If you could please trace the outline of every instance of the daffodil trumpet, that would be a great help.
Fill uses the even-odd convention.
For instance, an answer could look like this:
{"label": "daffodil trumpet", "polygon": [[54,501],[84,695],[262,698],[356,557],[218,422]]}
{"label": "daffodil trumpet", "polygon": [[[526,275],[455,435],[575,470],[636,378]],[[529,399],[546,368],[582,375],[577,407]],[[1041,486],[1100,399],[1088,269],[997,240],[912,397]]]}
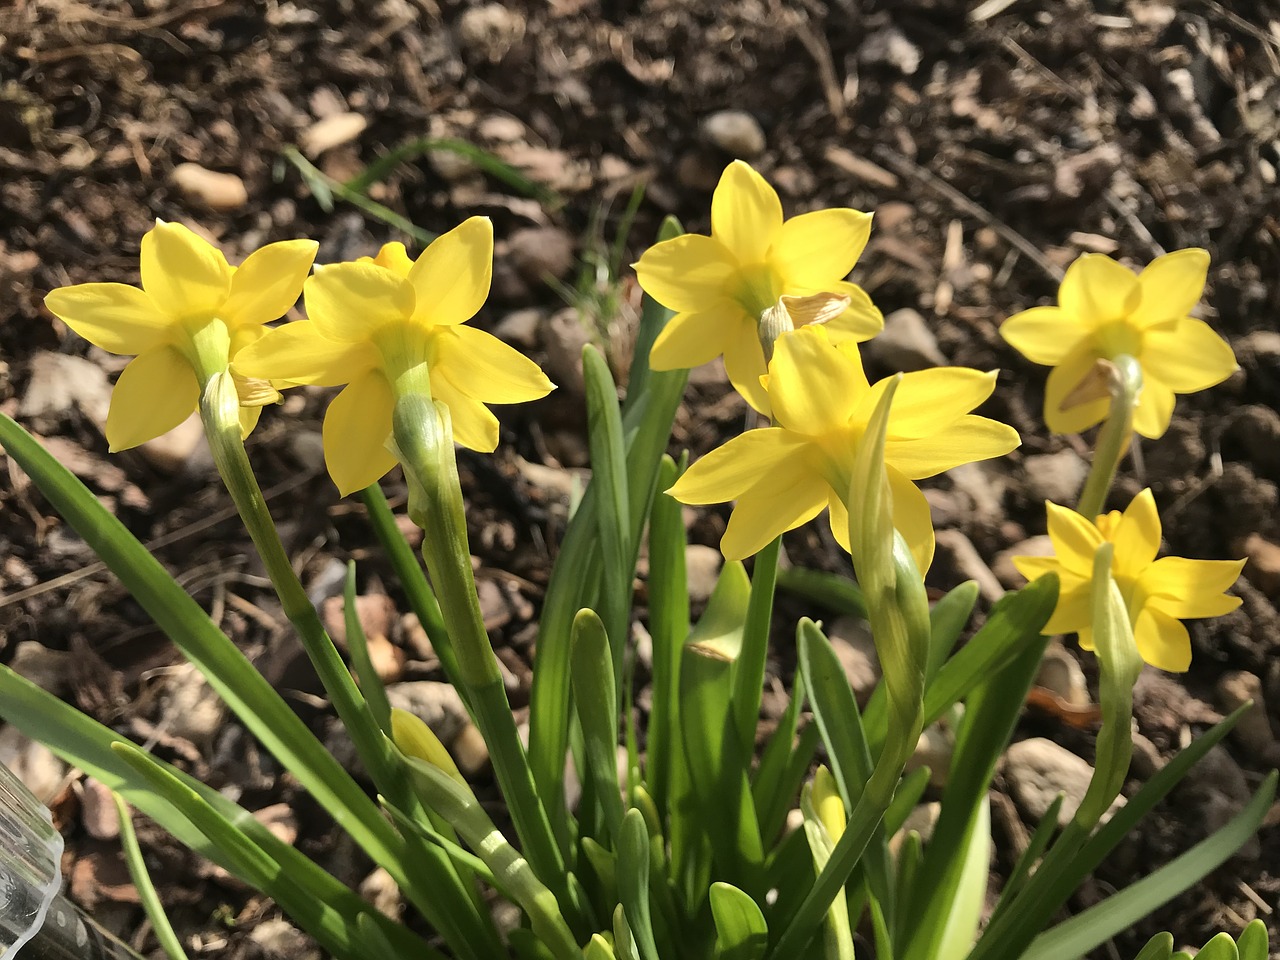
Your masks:
{"label": "daffodil trumpet", "polygon": [[[1077,509],[1080,514],[1090,518],[1101,513],[1120,464],[1132,441],[1134,433],[1133,424],[1143,389],[1142,365],[1131,355],[1123,354],[1110,361],[1098,361],[1099,379],[1105,379],[1105,389],[1110,398],[1110,408],[1098,436],[1092,464]],[[1091,398],[1081,398],[1085,403]]]}

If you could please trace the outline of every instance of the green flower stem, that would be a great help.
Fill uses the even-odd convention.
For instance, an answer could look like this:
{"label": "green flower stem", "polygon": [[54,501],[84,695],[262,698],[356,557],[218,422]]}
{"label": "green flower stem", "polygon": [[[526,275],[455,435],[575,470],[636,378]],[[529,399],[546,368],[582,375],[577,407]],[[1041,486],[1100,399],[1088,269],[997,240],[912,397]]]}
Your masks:
{"label": "green flower stem", "polygon": [[754,748],[769,641],[770,625],[777,574],[781,538],[777,537],[764,547],[756,556],[751,579],[751,590],[744,627],[742,647],[734,672],[733,706],[738,736],[748,755],[754,752]]}
{"label": "green flower stem", "polygon": [[[201,397],[200,412],[215,463],[271,579],[274,588],[344,726],[378,789],[403,809],[413,812],[422,809],[387,740],[320,620],[287,556],[251,466],[240,435],[238,395],[229,374],[210,376]],[[418,840],[406,842],[388,823],[374,802],[351,780],[345,794],[349,814],[377,836],[385,851],[369,851],[452,945],[469,944],[479,957],[497,943],[493,928],[474,912],[464,884],[446,857]]]}
{"label": "green flower stem", "polygon": [[494,770],[529,862],[542,881],[566,904],[571,902],[565,863],[537,789],[511,711],[496,658],[483,623],[471,563],[464,504],[458,476],[448,408],[416,392],[398,396],[393,416],[393,437],[410,486],[410,517],[425,529],[422,551],[451,633],[459,683],[465,688],[464,696],[491,754]]}
{"label": "green flower stem", "polygon": [[1095,454],[1086,483],[1076,511],[1091,521],[1102,512],[1121,459],[1127,450],[1133,434],[1133,417],[1143,387],[1142,369],[1135,357],[1128,355],[1121,355],[1111,360],[1114,367],[1113,380],[1110,387],[1111,405],[1107,418],[1099,432]]}

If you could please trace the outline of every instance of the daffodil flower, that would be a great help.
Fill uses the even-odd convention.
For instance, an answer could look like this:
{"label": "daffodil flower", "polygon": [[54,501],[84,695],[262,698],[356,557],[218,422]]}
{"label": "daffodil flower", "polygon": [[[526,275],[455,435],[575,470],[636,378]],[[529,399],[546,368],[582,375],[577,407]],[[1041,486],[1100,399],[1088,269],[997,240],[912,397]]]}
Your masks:
{"label": "daffodil flower", "polygon": [[[311,239],[272,243],[252,253],[238,268],[229,265],[223,253],[183,225],[158,221],[142,238],[140,261],[142,288],[119,283],[88,283],[54,289],[44,300],[49,310],[79,335],[110,353],[137,356],[125,367],[114,388],[105,431],[111,452],[126,450],[169,431],[188,417],[197,407],[202,390],[213,375],[226,371],[231,357],[264,334],[264,324],[285,314],[297,300],[318,246]],[[279,392],[268,382],[237,379],[242,435],[247,435],[256,423],[263,405],[279,399]]]}
{"label": "daffodil flower", "polygon": [[1159,438],[1168,428],[1176,395],[1197,392],[1224,381],[1237,367],[1231,347],[1204,322],[1188,315],[1202,297],[1209,260],[1207,251],[1191,248],[1159,257],[1138,275],[1105,255],[1084,254],[1070,266],[1059,289],[1057,306],[1036,307],[1011,316],[1000,328],[1003,338],[1033,362],[1053,366],[1046,385],[1045,422],[1054,433],[1077,433],[1107,418],[1111,401],[1105,389],[1090,389],[1090,380],[1103,380],[1094,373],[1099,361],[1113,361],[1121,355],[1133,356],[1141,365],[1143,385],[1132,427],[1145,438]]}
{"label": "daffodil flower", "polygon": [[[759,412],[769,415],[768,397],[759,382],[768,365],[762,339],[771,344],[778,334],[777,319],[787,320],[783,330],[810,322],[825,323],[833,341],[866,341],[883,329],[883,317],[862,288],[845,280],[867,243],[872,216],[849,208],[824,209],[784,220],[779,196],[761,175],[744,162],[734,161],[724,172],[712,198],[711,235],[684,235],[649,247],[635,266],[640,285],[654,299],[676,312],[651,348],[650,363],[655,371],[695,367],[722,355],[729,378],[736,390]],[[821,293],[849,299],[835,315],[806,315],[787,306]]]}
{"label": "daffodil flower", "polygon": [[1020,573],[1032,580],[1052,571],[1060,577],[1059,601],[1045,629],[1046,633],[1078,633],[1082,648],[1093,650],[1090,600],[1095,551],[1106,541],[1114,544],[1112,575],[1124,600],[1139,652],[1148,664],[1173,673],[1187,671],[1192,656],[1189,635],[1181,620],[1219,616],[1239,607],[1241,599],[1224,593],[1238,578],[1245,561],[1198,560],[1175,557],[1156,558],[1160,546],[1162,527],[1151,490],[1143,490],[1123,513],[1114,510],[1091,521],[1072,510],[1047,502],[1048,533],[1056,553],[1052,557],[1016,557],[1012,560]]}
{"label": "daffodil flower", "polygon": [[498,421],[485,404],[522,402],[542,397],[555,388],[537,365],[488,333],[463,325],[479,311],[490,290],[493,252],[492,226],[488,219],[475,216],[431,243],[414,262],[399,242],[385,245],[376,258],[318,267],[303,288],[308,319],[280,326],[236,356],[234,370],[244,376],[326,386],[346,385],[328,408],[323,425],[323,445],[329,473],[344,496],[379,480],[397,461],[388,448],[395,397],[412,391],[448,405],[455,441],[473,450],[491,452],[498,443]]}
{"label": "daffodil flower", "polygon": [[[857,447],[888,381],[870,385],[863,370],[857,345],[852,341],[835,342],[825,326],[806,326],[781,337],[762,385],[773,412],[774,425],[742,434],[697,461],[668,492],[681,503],[700,504],[737,500],[720,547],[727,559],[741,559],[753,554],[775,537],[810,520],[829,505],[831,530],[840,544],[849,551],[848,499]],[[940,368],[903,374],[890,412],[884,459],[893,498],[893,523],[906,540],[921,571],[928,570],[935,542],[926,499],[913,482],[965,463],[1003,455],[1019,445],[1017,432],[1002,423],[968,414],[992,393],[997,375],[964,368]]]}

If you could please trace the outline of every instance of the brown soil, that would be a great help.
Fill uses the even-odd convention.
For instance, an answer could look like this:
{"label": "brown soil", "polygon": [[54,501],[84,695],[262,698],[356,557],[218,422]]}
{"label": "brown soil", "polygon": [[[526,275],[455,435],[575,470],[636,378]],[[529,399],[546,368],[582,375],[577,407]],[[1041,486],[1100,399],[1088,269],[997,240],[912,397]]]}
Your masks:
{"label": "brown soil", "polygon": [[[1031,0],[681,4],[578,0],[479,6],[444,0],[261,2],[250,0],[10,0],[0,16],[0,403],[42,438],[192,590],[321,732],[331,720],[195,436],[109,458],[100,428],[107,380],[123,366],[70,333],[41,308],[48,289],[89,280],[137,281],[138,240],[156,217],[186,222],[221,244],[233,262],[264,242],[307,235],[321,241],[320,262],[352,258],[405,235],[341,202],[327,211],[281,151],[319,136],[317,122],[357,113],[368,127],[315,156],[317,167],[340,180],[416,136],[455,137],[493,151],[557,195],[540,203],[442,153],[409,158],[373,187],[372,198],[426,230],[442,231],[472,213],[492,216],[499,239],[494,295],[477,322],[528,346],[564,388],[544,402],[504,413],[504,441],[495,457],[463,457],[475,549],[516,707],[527,705],[534,624],[553,549],[563,528],[565,469],[585,466],[582,404],[571,359],[587,333],[544,278],[575,284],[581,259],[614,238],[634,184],[648,184],[627,251],[634,258],[669,212],[705,232],[710,190],[731,153],[749,159],[777,185],[790,212],[837,204],[877,211],[872,242],[854,274],[887,313],[908,308],[927,317],[927,340],[951,363],[1002,370],[998,392],[983,412],[1018,427],[1025,444],[1002,464],[931,483],[939,526],[959,531],[999,573],[998,553],[1044,529],[1040,502],[1064,482],[1061,463],[1031,458],[1086,447],[1045,433],[1038,417],[1045,372],[1016,356],[996,335],[1004,316],[1052,297],[1060,271],[1083,250],[1109,252],[1141,265],[1165,250],[1200,245],[1214,254],[1203,315],[1233,343],[1242,369],[1220,388],[1179,400],[1172,429],[1124,467],[1116,502],[1150,484],[1164,512],[1169,551],[1193,557],[1249,556],[1237,614],[1192,627],[1196,662],[1186,677],[1150,677],[1139,690],[1139,728],[1161,757],[1215,717],[1223,678],[1237,670],[1256,674],[1267,703],[1280,706],[1280,545],[1277,481],[1280,476],[1280,218],[1280,12],[1266,0]],[[369,871],[233,722],[197,742],[171,731],[179,673],[171,646],[10,463],[0,477],[0,658],[42,664],[72,702],[261,810],[271,807],[304,849],[354,883]],[[251,437],[251,457],[315,598],[333,596],[345,560],[359,561],[362,594],[388,593],[387,655],[402,680],[440,677],[399,617],[396,583],[372,551],[359,504],[339,501],[317,458],[323,393],[296,391]],[[1141,876],[1196,841],[1277,760],[1265,723],[1161,808],[1074,904],[1078,907]],[[1154,929],[1171,928],[1183,945],[1263,915],[1274,935],[1280,835],[1265,828],[1258,844],[1099,956],[1130,956]],[[166,899],[207,956],[260,956],[272,907],[148,833]],[[72,894],[131,936],[140,921],[108,827],[96,826],[92,785],[57,781],[52,799],[71,851]],[[695,372],[674,442],[699,454],[741,429],[745,410],[714,369]],[[245,194],[202,199],[173,173],[184,162],[240,178]],[[1091,756],[1092,734],[1051,713],[1029,712],[1025,729]],[[829,534],[817,523],[788,538],[793,561],[840,568]],[[946,589],[975,572],[961,541],[930,572],[930,586]],[[620,317],[609,319],[619,370],[637,290],[624,270]],[[695,522],[693,539],[714,545],[728,513],[717,508]],[[1005,870],[1017,812],[995,832]],[[872,348],[870,366],[886,373],[893,358]]]}

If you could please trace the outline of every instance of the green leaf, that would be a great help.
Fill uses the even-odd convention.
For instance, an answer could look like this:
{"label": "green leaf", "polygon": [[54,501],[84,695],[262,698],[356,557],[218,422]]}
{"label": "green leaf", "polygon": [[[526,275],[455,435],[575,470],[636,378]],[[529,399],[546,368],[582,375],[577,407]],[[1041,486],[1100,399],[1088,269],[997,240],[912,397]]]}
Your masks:
{"label": "green leaf", "polygon": [[619,960],[641,960],[638,949],[627,922],[623,906],[619,903],[613,913],[614,948]]}
{"label": "green leaf", "polygon": [[716,929],[715,960],[761,960],[764,956],[768,942],[768,931],[764,917],[758,905],[749,895],[727,883],[717,882],[710,887],[710,904]]}
{"label": "green leaf", "polygon": [[601,804],[609,834],[616,848],[623,819],[623,810],[617,771],[618,711],[612,658],[604,625],[594,611],[585,608],[574,618],[571,668],[573,695],[581,726],[585,745],[586,775],[594,782],[597,801]]}
{"label": "green leaf", "polygon": [[735,665],[733,702],[739,739],[745,752],[753,754],[769,646],[769,636],[781,538],[777,537],[763,548],[755,557],[751,581],[751,591],[743,634],[743,644]]}
{"label": "green leaf", "polygon": [[348,646],[357,675],[360,681],[361,689],[379,727],[385,734],[390,735],[390,705],[381,679],[378,675],[370,657],[367,639],[358,615],[355,580],[356,573],[354,561],[349,561],[344,591],[344,621]]}
{"label": "green leaf", "polygon": [[564,202],[553,190],[528,178],[516,167],[492,153],[469,142],[453,138],[419,137],[397,146],[368,165],[361,173],[345,182],[345,188],[355,193],[364,194],[374,184],[384,179],[398,166],[423,155],[434,152],[445,152],[464,157],[482,171],[505,184],[519,194],[535,199],[545,206],[558,207]]}
{"label": "green leaf", "polygon": [[930,611],[931,633],[928,662],[926,668],[926,683],[931,683],[939,669],[951,652],[970,618],[979,594],[978,584],[971,580],[960,584],[941,598]]}
{"label": "green leaf", "polygon": [[419,227],[409,220],[384,205],[372,200],[363,194],[328,176],[312,164],[295,147],[289,146],[282,150],[283,157],[298,170],[322,207],[328,211],[332,206],[332,198],[335,196],[351,204],[370,216],[410,235],[419,244],[425,246],[431,243],[438,235]]}
{"label": "green leaf", "polygon": [[1239,960],[1236,944],[1229,934],[1224,932],[1216,935],[1196,954],[1197,960]]}
{"label": "green leaf", "polygon": [[1153,937],[1146,945],[1134,960],[1171,960],[1174,939],[1169,932],[1161,932]]}
{"label": "green leaf", "polygon": [[1268,932],[1265,922],[1260,919],[1254,919],[1244,929],[1237,941],[1239,960],[1268,960],[1269,952]]}
{"label": "green leaf", "polygon": [[[805,698],[803,675],[797,671],[790,695],[789,703],[778,723],[778,727],[765,745],[759,766],[752,780],[752,793],[763,840],[768,847],[783,827],[788,810],[793,804],[803,778],[808,769],[819,735],[815,728],[807,739],[809,743],[796,744],[796,733],[801,706]],[[788,778],[787,773],[792,767],[792,760],[796,752],[801,749],[805,750],[802,768],[793,780]]]}
{"label": "green leaf", "polygon": [[598,933],[592,935],[591,939],[584,951],[584,960],[617,960],[612,948],[604,937]]}
{"label": "green leaf", "polygon": [[147,918],[151,924],[160,947],[171,960],[189,960],[170,922],[146,867],[145,860],[139,845],[129,810],[124,800],[118,793],[112,792],[112,797],[116,807],[120,826],[120,837],[126,864]]}
{"label": "green leaf", "polygon": [[643,816],[639,810],[632,808],[624,815],[619,833],[617,875],[620,896],[630,929],[635,938],[642,960],[659,960],[653,929],[649,900],[650,860],[649,837]]}
{"label": "green leaf", "polygon": [[960,853],[962,863],[957,884],[941,923],[942,931],[933,960],[961,960],[968,952],[975,940],[985,904],[992,849],[989,802],[985,796],[977,803],[977,815],[966,845]]}
{"label": "green leaf", "polygon": [[1019,892],[1030,875],[1031,869],[1039,860],[1059,827],[1059,816],[1065,800],[1065,793],[1059,792],[1039,821],[1035,831],[1001,892],[1001,897],[1012,900]]}
{"label": "green leaf", "polygon": [[781,568],[777,574],[777,586],[787,592],[820,605],[834,613],[858,617],[865,619],[867,614],[865,596],[856,582],[844,575],[800,567]]}

